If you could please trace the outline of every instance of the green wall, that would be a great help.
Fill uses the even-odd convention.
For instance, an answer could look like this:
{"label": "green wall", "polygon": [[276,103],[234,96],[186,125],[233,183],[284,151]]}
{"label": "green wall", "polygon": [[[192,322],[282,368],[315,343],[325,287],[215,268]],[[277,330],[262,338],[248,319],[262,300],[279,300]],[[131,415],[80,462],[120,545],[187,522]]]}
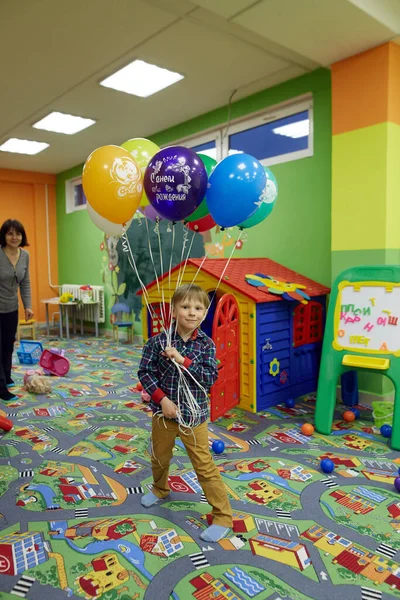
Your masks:
{"label": "green wall", "polygon": [[103,238],[103,234],[91,221],[86,210],[77,211],[66,215],[66,201],[65,182],[69,179],[82,175],[82,164],[67,171],[60,173],[57,177],[56,195],[57,209],[58,260],[59,276],[60,283],[90,283],[94,285],[101,285],[100,265],[101,255],[99,248]]}
{"label": "green wall", "polygon": [[[247,240],[240,251],[236,252],[235,257],[266,256],[327,285],[331,283],[331,98],[330,70],[319,69],[311,73],[258,93],[232,104],[231,119],[237,119],[312,91],[314,102],[314,156],[270,167],[279,183],[279,197],[274,211],[264,223],[247,232]],[[102,284],[101,270],[103,254],[98,249],[103,238],[101,232],[92,224],[85,210],[69,214],[65,213],[65,180],[81,175],[82,164],[73,169],[59,174],[57,180],[57,217],[59,252],[59,277],[61,283],[83,283]],[[226,123],[228,114],[228,107],[223,107],[172,128],[149,136],[156,143],[163,145]],[[127,131],[127,138],[136,136],[134,131]]]}

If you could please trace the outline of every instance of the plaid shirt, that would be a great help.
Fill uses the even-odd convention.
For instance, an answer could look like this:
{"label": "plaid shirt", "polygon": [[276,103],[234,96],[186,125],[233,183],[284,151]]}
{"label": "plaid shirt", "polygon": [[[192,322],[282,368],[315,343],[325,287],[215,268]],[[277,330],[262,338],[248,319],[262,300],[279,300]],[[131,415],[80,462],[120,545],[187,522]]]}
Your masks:
{"label": "plaid shirt", "polygon": [[[170,360],[162,355],[163,349],[166,345],[166,335],[162,333],[149,339],[143,348],[143,352],[138,371],[138,377],[145,391],[151,396],[150,405],[154,413],[162,413],[160,402],[166,396],[176,404],[178,404],[178,392],[179,374],[177,366]],[[215,343],[200,329],[196,329],[186,343],[176,331],[173,335],[172,344],[185,359],[184,366],[200,385],[208,391],[218,378]],[[199,416],[198,425],[206,421],[209,415],[208,404],[208,398],[188,373],[182,370],[191,392],[199,405]],[[180,406],[182,419],[188,424],[190,413],[182,390],[180,394]]]}

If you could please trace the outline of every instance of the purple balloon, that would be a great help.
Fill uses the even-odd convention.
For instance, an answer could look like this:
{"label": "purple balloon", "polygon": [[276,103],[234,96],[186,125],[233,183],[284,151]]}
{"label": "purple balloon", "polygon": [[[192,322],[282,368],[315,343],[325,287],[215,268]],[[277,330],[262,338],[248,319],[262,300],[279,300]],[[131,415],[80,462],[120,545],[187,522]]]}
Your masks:
{"label": "purple balloon", "polygon": [[207,187],[208,178],[203,162],[193,150],[180,146],[171,146],[161,150],[152,158],[146,169],[144,177],[144,188],[149,201],[159,214],[166,219],[174,221],[180,221],[191,215],[204,199]]}
{"label": "purple balloon", "polygon": [[147,218],[153,221],[155,221],[162,218],[151,204],[150,204],[143,207],[141,207],[140,210],[146,217]]}

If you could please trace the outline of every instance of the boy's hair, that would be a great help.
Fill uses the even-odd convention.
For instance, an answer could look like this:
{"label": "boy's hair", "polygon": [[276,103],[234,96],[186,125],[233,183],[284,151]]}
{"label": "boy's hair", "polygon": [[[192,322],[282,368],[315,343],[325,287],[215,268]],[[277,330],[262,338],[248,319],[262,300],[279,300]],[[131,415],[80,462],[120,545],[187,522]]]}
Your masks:
{"label": "boy's hair", "polygon": [[208,295],[200,286],[192,284],[185,284],[176,289],[172,297],[171,303],[173,307],[187,299],[195,299],[203,305],[207,311],[210,305],[210,300]]}

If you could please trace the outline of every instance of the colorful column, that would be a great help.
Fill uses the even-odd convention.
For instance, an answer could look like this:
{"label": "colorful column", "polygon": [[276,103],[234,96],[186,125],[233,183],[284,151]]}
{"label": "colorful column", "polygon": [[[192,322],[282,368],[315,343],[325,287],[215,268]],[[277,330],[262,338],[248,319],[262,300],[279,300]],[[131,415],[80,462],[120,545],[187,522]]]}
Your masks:
{"label": "colorful column", "polygon": [[[332,65],[332,279],[345,268],[358,265],[400,264],[400,45],[389,43]],[[380,394],[387,392],[391,386],[383,385],[381,378],[369,379],[359,383],[366,390]]]}
{"label": "colorful column", "polygon": [[346,267],[365,264],[398,264],[400,257],[400,47],[392,42],[332,65],[332,272],[333,278]]}

